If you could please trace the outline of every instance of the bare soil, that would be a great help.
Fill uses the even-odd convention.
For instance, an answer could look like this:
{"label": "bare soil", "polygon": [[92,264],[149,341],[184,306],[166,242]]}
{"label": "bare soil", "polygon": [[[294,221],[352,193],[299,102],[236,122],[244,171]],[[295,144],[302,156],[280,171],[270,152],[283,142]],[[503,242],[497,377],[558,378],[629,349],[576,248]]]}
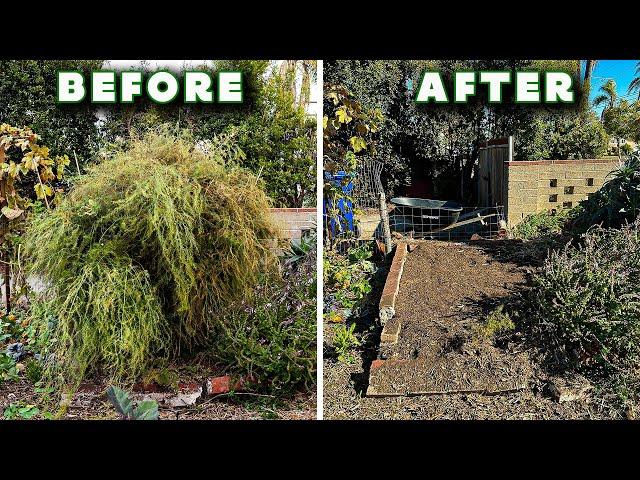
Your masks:
{"label": "bare soil", "polygon": [[[589,399],[558,403],[549,392],[547,375],[537,362],[538,351],[518,340],[518,333],[486,338],[481,332],[488,314],[501,305],[508,305],[529,284],[530,274],[540,263],[546,252],[524,248],[521,242],[505,240],[473,242],[469,244],[430,241],[422,242],[407,257],[396,303],[396,317],[402,325],[398,342],[393,345],[379,345],[380,328],[373,318],[365,319],[361,328],[363,344],[353,365],[346,365],[325,357],[324,372],[324,419],[581,419],[602,417]],[[391,395],[384,397],[365,397],[366,388],[380,395]],[[371,370],[371,361],[377,358],[387,361]],[[332,334],[327,330],[325,338],[330,340]]]}

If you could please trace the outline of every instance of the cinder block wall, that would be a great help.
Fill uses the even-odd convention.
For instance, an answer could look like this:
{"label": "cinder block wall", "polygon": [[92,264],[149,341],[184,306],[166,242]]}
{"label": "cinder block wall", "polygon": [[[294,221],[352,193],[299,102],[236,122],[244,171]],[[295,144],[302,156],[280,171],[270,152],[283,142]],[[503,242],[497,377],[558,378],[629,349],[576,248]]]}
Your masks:
{"label": "cinder block wall", "polygon": [[603,185],[608,174],[618,167],[619,162],[615,159],[586,159],[578,160],[511,161],[504,164],[505,172],[505,194],[508,225],[512,227],[516,225],[528,215],[534,213],[575,206]]}
{"label": "cinder block wall", "polygon": [[316,208],[271,208],[270,211],[273,216],[275,221],[280,227],[285,238],[292,239],[300,239],[305,230],[310,230],[316,222]]}

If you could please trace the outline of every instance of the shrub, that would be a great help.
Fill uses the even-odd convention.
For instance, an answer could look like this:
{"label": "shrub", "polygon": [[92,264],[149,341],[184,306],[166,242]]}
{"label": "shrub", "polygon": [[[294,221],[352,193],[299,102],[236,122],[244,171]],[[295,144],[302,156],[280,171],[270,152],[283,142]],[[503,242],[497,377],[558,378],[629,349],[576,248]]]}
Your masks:
{"label": "shrub", "polygon": [[212,351],[214,357],[227,365],[231,365],[234,372],[251,380],[252,386],[279,394],[288,393],[300,388],[308,388],[315,384],[317,331],[316,326],[316,250],[314,246],[295,262],[286,261],[283,281],[261,286],[251,300],[244,302],[243,308],[231,311],[219,324]]}
{"label": "shrub", "polygon": [[633,222],[640,213],[640,153],[636,152],[625,161],[618,169],[611,173],[608,181],[595,193],[590,195],[588,199],[580,203],[581,213],[575,217],[574,226],[577,232],[583,232],[593,225],[599,224],[605,227],[617,228],[628,222]]}
{"label": "shrub", "polygon": [[534,276],[534,287],[531,294],[532,318],[537,319],[533,331],[542,337],[547,347],[569,364],[580,367],[600,367],[604,372],[633,366],[640,358],[640,238],[638,233],[639,219],[619,230],[594,227],[585,234],[583,243],[576,247],[568,245],[562,250],[552,252],[539,273]]}
{"label": "shrub", "polygon": [[275,271],[274,256],[261,239],[277,237],[268,212],[269,202],[256,177],[234,165],[234,146],[224,137],[214,139],[206,153],[196,148],[189,134],[162,129],[133,140],[129,148],[115,153],[113,158],[94,167],[76,183],[69,194],[52,214],[36,217],[26,234],[24,244],[30,273],[43,276],[50,289],[36,302],[45,304],[42,310],[55,318],[55,371],[64,383],[78,382],[88,373],[101,369],[114,382],[134,381],[155,358],[170,356],[202,346],[224,310],[235,301],[248,295],[259,280]]}
{"label": "shrub", "polygon": [[570,209],[561,209],[554,214],[547,212],[541,212],[528,215],[523,221],[516,225],[513,231],[513,237],[526,240],[545,237],[550,235],[562,233],[570,216]]}

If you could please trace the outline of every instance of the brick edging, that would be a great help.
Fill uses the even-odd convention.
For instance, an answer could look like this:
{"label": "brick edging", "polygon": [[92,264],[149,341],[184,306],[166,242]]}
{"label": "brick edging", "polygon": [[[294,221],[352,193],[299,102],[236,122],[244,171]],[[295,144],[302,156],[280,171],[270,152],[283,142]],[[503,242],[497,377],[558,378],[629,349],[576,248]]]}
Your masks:
{"label": "brick edging", "polygon": [[309,208],[305,207],[306,208],[269,208],[270,213],[271,212],[282,212],[303,213],[314,213],[318,210],[316,208],[310,207]]}
{"label": "brick edging", "polygon": [[388,343],[396,343],[400,330],[400,322],[389,322],[395,316],[395,304],[403,271],[404,264],[406,260],[408,250],[407,246],[407,242],[398,242],[385,284],[383,290],[379,304],[379,316],[380,320],[383,324],[383,329],[381,335],[381,341]]}

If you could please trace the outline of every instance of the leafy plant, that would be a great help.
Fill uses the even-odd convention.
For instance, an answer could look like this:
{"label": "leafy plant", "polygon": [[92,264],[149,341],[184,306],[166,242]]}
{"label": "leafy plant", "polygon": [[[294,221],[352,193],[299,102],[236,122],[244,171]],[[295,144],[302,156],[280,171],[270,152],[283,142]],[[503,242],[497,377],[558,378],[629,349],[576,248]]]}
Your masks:
{"label": "leafy plant", "polygon": [[39,407],[38,409],[36,405],[29,404],[25,404],[24,402],[10,403],[5,409],[3,413],[4,418],[8,420],[19,419],[23,419],[27,420],[32,418],[40,413]]}
{"label": "leafy plant", "polygon": [[0,353],[0,384],[5,381],[12,381],[18,379],[18,374],[16,366],[16,362],[2,351]]}
{"label": "leafy plant", "polygon": [[158,409],[158,405],[156,401],[152,400],[141,401],[136,404],[131,398],[129,393],[115,386],[110,386],[106,392],[108,398],[122,419],[129,420],[158,420],[159,416]]}
{"label": "leafy plant", "polygon": [[616,228],[621,226],[628,222],[633,222],[640,213],[640,151],[632,155],[615,171],[610,173],[609,179],[598,191],[590,195],[588,199],[580,203],[581,210],[573,222],[573,227],[578,233],[584,232],[593,225],[599,225]]}
{"label": "leafy plant", "polygon": [[351,326],[339,325],[334,332],[333,345],[335,350],[338,355],[337,357],[340,362],[349,363],[353,362],[354,358],[351,352],[352,348],[359,346],[360,342],[354,334],[356,324],[352,322]]}
{"label": "leafy plant", "polygon": [[303,235],[299,241],[292,240],[289,247],[289,250],[284,252],[285,265],[295,265],[305,258],[309,253],[311,251],[316,249],[317,234],[315,229],[313,229]]}
{"label": "leafy plant", "polygon": [[340,311],[343,318],[358,314],[372,288],[370,279],[376,269],[373,263],[368,260],[372,254],[367,244],[357,247],[353,247],[347,251],[345,255],[330,251],[324,251],[324,263],[325,302],[324,307],[326,312]]}

